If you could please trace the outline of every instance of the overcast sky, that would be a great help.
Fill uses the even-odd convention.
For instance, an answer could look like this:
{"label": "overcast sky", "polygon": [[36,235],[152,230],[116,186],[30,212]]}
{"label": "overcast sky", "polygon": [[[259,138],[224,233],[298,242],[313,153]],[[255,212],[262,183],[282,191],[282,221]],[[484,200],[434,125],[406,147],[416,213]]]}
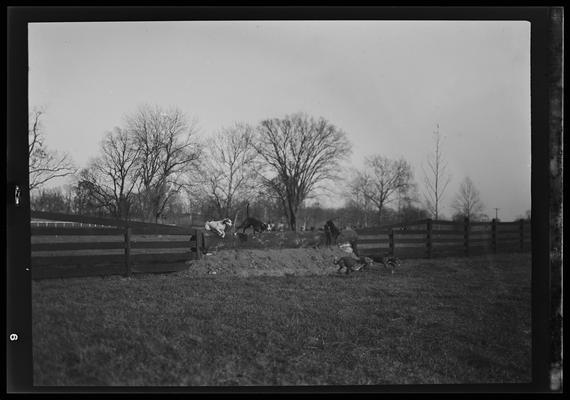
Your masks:
{"label": "overcast sky", "polygon": [[[412,164],[421,191],[426,158],[433,149],[432,135],[437,125],[444,138],[443,150],[452,178],[444,199],[444,215],[451,216],[450,204],[462,179],[469,175],[479,191],[487,214],[494,218],[496,206],[503,221],[513,219],[531,208],[530,181],[530,23],[521,21],[236,21],[200,22],[174,22],[34,23],[29,25],[29,108],[45,108],[44,129],[48,147],[70,153],[79,167],[84,167],[90,157],[97,156],[103,133],[123,124],[123,117],[144,103],[178,107],[191,119],[196,119],[202,136],[207,136],[238,121],[257,124],[260,120],[303,111],[315,117],[323,117],[347,133],[353,145],[353,153],[348,165],[361,168],[364,156],[379,154],[392,158],[403,157]],[[321,199],[323,205],[339,205],[328,196]]]}

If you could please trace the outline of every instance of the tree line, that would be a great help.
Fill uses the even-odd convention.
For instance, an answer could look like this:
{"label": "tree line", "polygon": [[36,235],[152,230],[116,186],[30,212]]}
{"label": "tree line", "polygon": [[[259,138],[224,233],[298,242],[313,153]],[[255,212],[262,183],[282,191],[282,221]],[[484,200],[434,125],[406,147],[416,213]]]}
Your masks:
{"label": "tree line", "polygon": [[[55,211],[157,222],[192,212],[210,220],[229,217],[236,221],[245,218],[246,208],[255,216],[267,222],[284,222],[290,230],[309,229],[328,219],[336,219],[341,226],[369,226],[410,221],[430,217],[437,219],[441,217],[441,205],[451,177],[447,172],[439,128],[434,134],[434,151],[428,155],[424,176],[423,200],[420,195],[411,164],[403,158],[392,159],[376,154],[365,157],[363,169],[340,167],[352,154],[352,145],[346,132],[323,118],[316,118],[301,112],[278,118],[268,118],[255,125],[237,123],[223,128],[205,140],[199,137],[196,122],[191,120],[178,108],[165,108],[154,105],[141,105],[133,113],[125,115],[123,124],[105,133],[97,154],[82,168],[76,168],[69,155],[57,153],[46,146],[44,129],[41,123],[42,111],[34,111],[30,117],[30,189],[33,193],[31,208],[36,210]],[[451,204],[454,218],[486,219],[480,195],[471,179],[466,176]],[[344,189],[345,205],[327,209],[311,201],[317,193],[323,193],[331,183]],[[45,189],[48,180],[63,176],[72,176],[72,183],[64,188]]]}

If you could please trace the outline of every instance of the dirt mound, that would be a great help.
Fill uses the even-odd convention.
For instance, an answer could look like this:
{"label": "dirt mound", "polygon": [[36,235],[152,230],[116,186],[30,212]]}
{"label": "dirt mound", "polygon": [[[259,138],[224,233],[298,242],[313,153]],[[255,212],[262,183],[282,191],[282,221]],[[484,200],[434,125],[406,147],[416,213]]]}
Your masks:
{"label": "dirt mound", "polygon": [[334,256],[347,256],[347,252],[335,246],[315,249],[311,248],[279,249],[230,249],[216,252],[199,260],[188,261],[189,269],[179,274],[194,276],[217,275],[250,276],[258,276],[263,275],[267,276],[302,275],[322,275],[335,273],[337,268],[333,263]]}
{"label": "dirt mound", "polygon": [[[321,248],[325,247],[326,243],[326,238],[324,232],[320,231],[311,231],[299,232],[285,231],[283,232],[266,232],[254,235],[249,232],[246,235],[238,231],[239,235],[229,234],[222,238],[210,232],[204,232],[204,243],[207,250],[216,253],[224,250],[267,249],[285,249],[304,248],[308,249]],[[347,243],[357,239],[358,236],[354,230],[347,229],[342,231],[336,241],[337,244]]]}

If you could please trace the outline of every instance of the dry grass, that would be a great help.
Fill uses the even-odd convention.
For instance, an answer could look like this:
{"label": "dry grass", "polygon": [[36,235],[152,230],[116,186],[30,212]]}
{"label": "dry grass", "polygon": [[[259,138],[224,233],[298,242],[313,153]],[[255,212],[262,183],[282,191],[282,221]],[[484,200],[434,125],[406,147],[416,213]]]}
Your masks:
{"label": "dry grass", "polygon": [[[531,264],[530,253],[479,257],[404,261],[401,268],[393,275],[379,267],[347,276],[336,274],[332,263],[326,274],[302,274],[292,258],[290,264],[291,272],[283,271],[281,276],[256,276],[242,277],[223,273],[198,277],[189,272],[166,275],[144,275],[127,279],[119,277],[34,281],[33,287],[34,385],[40,385],[230,386],[241,385],[357,385],[463,383],[525,383],[531,379],[530,288]],[[274,259],[253,260],[270,266]]]}

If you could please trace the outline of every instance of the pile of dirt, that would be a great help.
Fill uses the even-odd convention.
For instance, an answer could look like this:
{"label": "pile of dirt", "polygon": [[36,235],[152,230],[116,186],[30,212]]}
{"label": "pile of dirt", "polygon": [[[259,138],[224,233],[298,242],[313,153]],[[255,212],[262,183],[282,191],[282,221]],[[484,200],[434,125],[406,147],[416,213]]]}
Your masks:
{"label": "pile of dirt", "polygon": [[188,261],[189,269],[180,273],[187,276],[225,275],[240,276],[273,276],[296,275],[324,275],[335,273],[338,267],[333,264],[334,257],[340,257],[349,255],[346,251],[336,246],[322,248],[266,249],[229,249],[216,252],[199,260]]}

